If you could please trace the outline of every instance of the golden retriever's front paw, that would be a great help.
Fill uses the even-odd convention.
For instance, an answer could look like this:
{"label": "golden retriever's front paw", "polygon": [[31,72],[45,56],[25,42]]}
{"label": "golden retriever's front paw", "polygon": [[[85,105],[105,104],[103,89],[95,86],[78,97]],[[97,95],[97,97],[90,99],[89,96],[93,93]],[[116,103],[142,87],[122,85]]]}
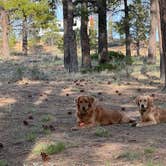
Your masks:
{"label": "golden retriever's front paw", "polygon": [[140,123],[137,123],[136,126],[137,127],[141,127],[144,126]]}
{"label": "golden retriever's front paw", "polygon": [[131,122],[131,127],[136,127],[137,123],[138,122],[133,122],[132,124]]}
{"label": "golden retriever's front paw", "polygon": [[80,129],[78,126],[75,126],[71,128],[71,131],[76,131]]}

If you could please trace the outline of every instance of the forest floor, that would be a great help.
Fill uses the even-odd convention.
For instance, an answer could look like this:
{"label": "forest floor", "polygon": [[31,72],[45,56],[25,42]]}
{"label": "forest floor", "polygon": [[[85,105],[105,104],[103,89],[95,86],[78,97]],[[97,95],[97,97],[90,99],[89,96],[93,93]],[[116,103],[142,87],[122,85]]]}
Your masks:
{"label": "forest floor", "polygon": [[[125,111],[130,116],[139,119],[139,114],[135,102],[135,98],[139,95],[144,94],[153,95],[155,99],[155,104],[166,109],[166,94],[161,92],[163,84],[159,81],[159,65],[144,65],[141,60],[137,60],[134,65],[129,68],[133,68],[129,74],[129,69],[125,69],[113,72],[104,71],[100,73],[74,74],[68,74],[64,71],[61,59],[53,56],[11,56],[11,58],[0,60],[0,166],[6,165],[13,166],[100,166],[166,166],[166,124],[139,128],[130,126],[129,124],[121,125],[111,125],[103,127],[96,127],[72,131],[71,128],[76,125],[75,112],[76,108],[74,100],[77,96],[85,94],[92,95],[112,109]],[[48,156],[41,156],[40,152],[45,152],[49,154]]]}

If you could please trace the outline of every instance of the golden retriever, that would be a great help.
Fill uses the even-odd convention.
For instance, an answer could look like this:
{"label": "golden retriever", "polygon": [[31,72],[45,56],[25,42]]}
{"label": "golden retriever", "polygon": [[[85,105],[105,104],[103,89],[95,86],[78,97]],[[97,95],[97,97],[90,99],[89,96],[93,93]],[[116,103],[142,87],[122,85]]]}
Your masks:
{"label": "golden retriever", "polygon": [[136,103],[139,108],[139,110],[141,117],[141,122],[140,122],[135,125],[139,127],[146,126],[157,124],[162,122],[166,122],[166,110],[159,108],[154,106],[153,102],[153,98],[149,96],[145,96],[145,95],[143,96],[138,96],[136,99]]}
{"label": "golden retriever", "polygon": [[77,111],[76,109],[77,126],[80,127],[89,127],[97,125],[105,125],[114,124],[129,123],[135,121],[135,120],[130,118],[122,112],[121,111],[109,110],[106,108],[105,108],[98,103],[94,97],[90,96],[80,96],[76,99]]}

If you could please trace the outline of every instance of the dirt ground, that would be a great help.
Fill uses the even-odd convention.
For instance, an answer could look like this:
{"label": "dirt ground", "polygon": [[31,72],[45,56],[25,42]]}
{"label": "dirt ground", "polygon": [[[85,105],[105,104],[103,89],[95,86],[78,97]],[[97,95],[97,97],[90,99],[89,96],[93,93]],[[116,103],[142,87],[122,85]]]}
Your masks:
{"label": "dirt ground", "polygon": [[[113,125],[102,127],[96,127],[72,131],[71,128],[76,124],[75,113],[75,106],[74,99],[80,95],[87,94],[95,96],[98,100],[112,109],[125,111],[130,116],[138,119],[139,115],[134,99],[141,94],[148,94],[154,96],[156,105],[166,108],[166,94],[161,92],[162,84],[159,79],[159,66],[147,66],[146,73],[140,71],[145,70],[142,61],[140,61],[132,66],[134,69],[130,75],[126,76],[128,69],[125,69],[120,72],[110,72],[104,71],[100,73],[78,74],[72,74],[68,75],[63,68],[62,61],[56,57],[48,56],[31,56],[27,57],[19,56],[14,56],[9,59],[1,59],[0,62],[0,165],[19,166],[104,166],[166,166],[166,124],[162,124],[154,126],[138,128],[132,127],[128,124],[122,125]],[[63,143],[65,147],[61,152],[50,155],[48,161],[43,161],[39,151],[37,154],[38,147],[45,144],[58,143]]]}

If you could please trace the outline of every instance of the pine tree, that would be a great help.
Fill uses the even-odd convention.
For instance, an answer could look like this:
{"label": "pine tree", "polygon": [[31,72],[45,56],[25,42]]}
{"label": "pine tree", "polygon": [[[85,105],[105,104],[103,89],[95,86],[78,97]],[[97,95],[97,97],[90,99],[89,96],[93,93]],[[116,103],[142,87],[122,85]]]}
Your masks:
{"label": "pine tree", "polygon": [[142,42],[144,42],[148,33],[149,26],[148,11],[142,3],[141,0],[133,0],[132,4],[130,6],[130,24],[131,34],[132,38],[136,45],[137,55],[138,57],[140,54],[141,41]]}
{"label": "pine tree", "polygon": [[21,24],[22,30],[22,50],[24,55],[27,55],[28,53],[28,33],[31,26],[33,25],[33,27],[42,27],[42,28],[46,27],[47,23],[54,18],[51,12],[50,11],[49,5],[47,0],[34,1],[28,0],[7,0],[6,3],[6,8],[11,11],[13,11],[12,14],[12,19],[18,20],[22,22],[22,26]]}
{"label": "pine tree", "polygon": [[159,0],[160,17],[161,21],[161,28],[162,40],[163,54],[164,59],[163,57],[164,62],[163,65],[164,63],[165,78],[165,82],[164,89],[162,89],[166,91],[166,37],[165,39],[166,33],[166,1],[164,0]]}

